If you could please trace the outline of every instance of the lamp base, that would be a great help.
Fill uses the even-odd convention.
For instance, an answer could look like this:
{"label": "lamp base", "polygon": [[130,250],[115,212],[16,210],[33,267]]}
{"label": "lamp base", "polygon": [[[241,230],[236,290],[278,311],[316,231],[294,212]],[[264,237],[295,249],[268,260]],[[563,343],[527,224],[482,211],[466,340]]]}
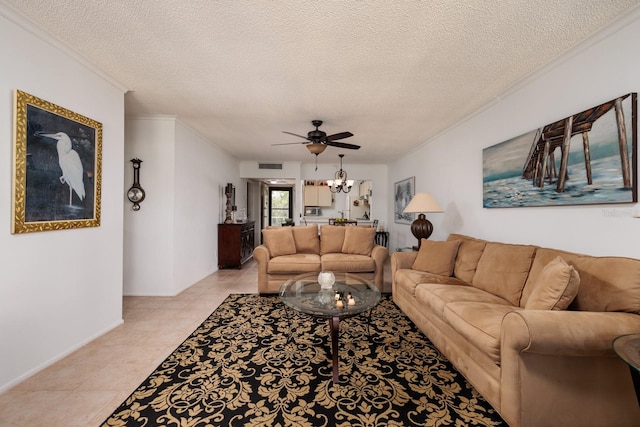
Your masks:
{"label": "lamp base", "polygon": [[420,248],[422,238],[427,239],[429,238],[433,231],[433,226],[431,222],[427,220],[424,214],[420,213],[417,219],[413,221],[410,228],[412,233],[418,240],[418,248]]}

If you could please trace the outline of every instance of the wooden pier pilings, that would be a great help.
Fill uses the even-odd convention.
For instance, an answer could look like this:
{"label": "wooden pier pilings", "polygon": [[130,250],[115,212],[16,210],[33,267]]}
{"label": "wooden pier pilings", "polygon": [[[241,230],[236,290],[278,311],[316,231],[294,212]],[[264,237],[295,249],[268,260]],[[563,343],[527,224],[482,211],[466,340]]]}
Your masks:
{"label": "wooden pier pilings", "polygon": [[[550,185],[556,180],[556,192],[564,192],[566,181],[569,177],[568,172],[568,164],[571,138],[578,133],[582,135],[585,169],[588,185],[593,183],[591,164],[591,153],[589,143],[589,134],[595,121],[614,108],[618,133],[618,146],[621,158],[621,164],[623,183],[624,188],[632,188],[631,168],[629,159],[625,120],[622,109],[622,101],[631,94],[628,94],[569,117],[547,125],[537,130],[528,156],[523,168],[523,178],[532,180],[533,185],[542,188],[546,179]],[[555,151],[559,148],[561,152],[559,169],[556,169]]]}

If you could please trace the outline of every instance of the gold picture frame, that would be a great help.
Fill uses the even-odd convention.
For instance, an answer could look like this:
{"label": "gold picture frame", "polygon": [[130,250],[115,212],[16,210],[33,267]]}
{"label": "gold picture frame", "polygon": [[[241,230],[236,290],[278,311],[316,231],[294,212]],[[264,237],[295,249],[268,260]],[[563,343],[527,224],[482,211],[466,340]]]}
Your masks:
{"label": "gold picture frame", "polygon": [[100,227],[101,203],[102,129],[101,123],[19,90],[15,90],[15,100],[13,206],[12,233],[22,233],[92,227]]}

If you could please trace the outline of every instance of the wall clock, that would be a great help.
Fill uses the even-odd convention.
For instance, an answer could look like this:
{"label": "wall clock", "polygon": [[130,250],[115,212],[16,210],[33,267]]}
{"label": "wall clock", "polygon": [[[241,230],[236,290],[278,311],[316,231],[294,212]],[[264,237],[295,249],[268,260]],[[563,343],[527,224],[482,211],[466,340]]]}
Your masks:
{"label": "wall clock", "polygon": [[141,167],[142,160],[135,158],[130,160],[133,165],[134,179],[133,183],[127,194],[128,199],[133,203],[132,209],[137,212],[140,208],[140,203],[145,199],[145,193],[144,189],[140,186],[139,179],[140,165]]}

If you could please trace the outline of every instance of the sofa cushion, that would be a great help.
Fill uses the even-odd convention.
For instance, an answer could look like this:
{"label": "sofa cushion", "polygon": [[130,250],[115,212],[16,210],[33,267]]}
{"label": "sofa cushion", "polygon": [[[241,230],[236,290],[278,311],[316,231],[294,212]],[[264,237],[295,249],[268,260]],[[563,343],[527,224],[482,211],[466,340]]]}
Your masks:
{"label": "sofa cushion", "polygon": [[364,255],[369,256],[374,245],[374,240],[376,229],[372,227],[368,227],[346,226],[345,229],[344,240],[341,252],[348,254]]}
{"label": "sofa cushion", "polygon": [[521,294],[537,247],[529,245],[519,245],[489,242],[485,246],[472,282],[473,286],[477,287],[505,299],[515,306],[519,306]]}
{"label": "sofa cushion", "polygon": [[340,253],[344,244],[345,232],[346,226],[321,225],[320,230],[320,254],[333,253]]}
{"label": "sofa cushion", "polygon": [[537,278],[533,290],[529,296],[524,307],[525,309],[540,310],[565,310],[573,300],[578,293],[580,282],[580,277],[574,268],[570,266],[559,256],[548,263]]}
{"label": "sofa cushion", "polygon": [[317,225],[313,225],[309,226],[300,226],[292,227],[292,230],[297,253],[306,253],[319,254],[320,250],[320,243],[318,235],[318,229]]}
{"label": "sofa cushion", "polygon": [[502,321],[505,315],[514,311],[523,310],[522,308],[505,305],[481,302],[453,302],[446,305],[444,312],[445,321],[473,345],[491,358],[496,364],[500,365],[500,341]]}
{"label": "sofa cushion", "polygon": [[444,320],[444,309],[448,303],[457,302],[477,302],[490,303],[500,305],[510,305],[506,300],[482,290],[471,286],[457,279],[451,278],[453,280],[457,280],[459,284],[421,283],[416,286],[415,293],[416,299],[435,314]]}
{"label": "sofa cushion", "polygon": [[337,253],[332,253],[328,254],[321,255],[321,265],[323,271],[348,272],[373,272],[376,268],[375,260],[369,256],[364,255]]}
{"label": "sofa cushion", "polygon": [[453,272],[457,252],[461,242],[459,240],[443,241],[430,241],[425,238],[421,239],[420,248],[412,266],[412,269],[445,276],[451,276]]}
{"label": "sofa cushion", "polygon": [[320,256],[317,254],[294,254],[292,255],[288,255],[280,256],[270,259],[267,266],[267,272],[278,274],[287,273],[298,274],[306,272],[321,272],[321,265]]}
{"label": "sofa cushion", "polygon": [[410,269],[402,269],[395,272],[396,276],[405,277],[409,280],[417,284],[421,284],[425,283],[434,284],[463,285],[470,286],[465,282],[453,277],[440,275],[437,274]]}
{"label": "sofa cushion", "polygon": [[451,234],[448,238],[448,240],[458,240],[462,242],[458,250],[454,267],[454,276],[471,284],[476,271],[478,263],[488,241],[473,238],[468,236],[457,234]]}
{"label": "sofa cushion", "polygon": [[425,283],[434,284],[459,285],[469,285],[464,282],[452,277],[443,276],[411,269],[399,269],[394,274],[394,280],[397,286],[406,289],[414,296],[417,285]]}
{"label": "sofa cushion", "polygon": [[293,227],[281,227],[279,228],[271,228],[262,230],[265,245],[268,249],[271,257],[275,257],[283,255],[290,255],[296,253],[296,247],[292,230]]}

